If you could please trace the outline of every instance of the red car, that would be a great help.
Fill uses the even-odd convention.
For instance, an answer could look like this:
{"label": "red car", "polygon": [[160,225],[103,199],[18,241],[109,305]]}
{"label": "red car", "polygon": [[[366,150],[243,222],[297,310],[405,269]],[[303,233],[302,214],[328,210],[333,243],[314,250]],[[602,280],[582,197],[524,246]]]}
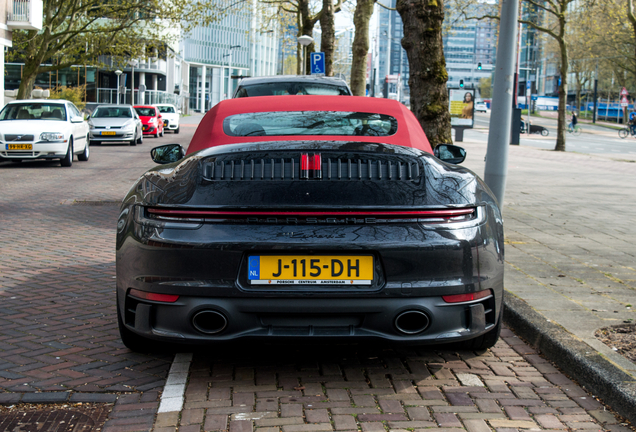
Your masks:
{"label": "red car", "polygon": [[157,108],[153,106],[134,106],[134,107],[142,122],[143,135],[153,135],[158,138],[164,136],[164,127],[161,114]]}

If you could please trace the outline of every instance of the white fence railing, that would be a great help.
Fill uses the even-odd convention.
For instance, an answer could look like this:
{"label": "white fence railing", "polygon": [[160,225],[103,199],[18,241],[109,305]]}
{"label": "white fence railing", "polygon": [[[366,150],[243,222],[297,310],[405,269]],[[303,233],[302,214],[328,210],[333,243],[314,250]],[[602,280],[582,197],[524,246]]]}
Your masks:
{"label": "white fence railing", "polygon": [[8,13],[7,20],[10,21],[29,22],[30,7],[30,0],[8,0]]}
{"label": "white fence railing", "polygon": [[[172,104],[178,106],[179,96],[169,92],[154,90],[147,90],[143,92],[141,98],[138,90],[134,90],[134,101],[133,103],[131,90],[127,89],[125,94],[121,93],[119,96],[119,103],[123,104],[142,105],[151,105],[165,103]],[[117,104],[117,89],[99,88],[97,90],[97,103],[104,104]]]}

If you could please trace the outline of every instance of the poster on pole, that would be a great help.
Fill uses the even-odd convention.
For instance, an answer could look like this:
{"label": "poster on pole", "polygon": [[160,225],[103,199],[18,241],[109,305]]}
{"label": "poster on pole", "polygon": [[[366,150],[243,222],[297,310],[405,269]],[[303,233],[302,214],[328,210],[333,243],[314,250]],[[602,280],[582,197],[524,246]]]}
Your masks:
{"label": "poster on pole", "polygon": [[451,116],[451,126],[461,126],[467,128],[473,128],[474,124],[474,89],[450,88],[449,91],[449,109]]}

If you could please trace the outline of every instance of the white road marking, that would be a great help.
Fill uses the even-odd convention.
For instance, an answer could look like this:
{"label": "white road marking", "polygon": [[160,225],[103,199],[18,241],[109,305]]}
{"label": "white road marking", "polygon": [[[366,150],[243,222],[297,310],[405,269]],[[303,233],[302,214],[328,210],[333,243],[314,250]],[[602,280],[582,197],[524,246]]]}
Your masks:
{"label": "white road marking", "polygon": [[170,369],[162,395],[158,413],[181,411],[184,403],[184,395],[191,362],[193,357],[193,353],[177,353],[174,359]]}

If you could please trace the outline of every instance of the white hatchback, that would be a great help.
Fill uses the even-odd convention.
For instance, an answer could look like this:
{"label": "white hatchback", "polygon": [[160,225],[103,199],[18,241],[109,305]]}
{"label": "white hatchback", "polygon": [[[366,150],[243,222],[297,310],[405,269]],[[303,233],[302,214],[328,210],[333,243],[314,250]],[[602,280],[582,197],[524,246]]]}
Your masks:
{"label": "white hatchback", "polygon": [[0,113],[0,159],[16,161],[40,159],[59,159],[62,166],[72,166],[73,156],[77,155],[79,161],[87,161],[89,157],[89,151],[88,138],[89,128],[81,113],[72,102],[64,100],[19,100],[8,103]]}
{"label": "white hatchback", "polygon": [[158,104],[154,106],[156,106],[161,114],[164,122],[164,130],[167,131],[169,130],[175,132],[173,133],[178,134],[180,130],[179,119],[180,121],[180,111],[174,105],[168,104]]}

